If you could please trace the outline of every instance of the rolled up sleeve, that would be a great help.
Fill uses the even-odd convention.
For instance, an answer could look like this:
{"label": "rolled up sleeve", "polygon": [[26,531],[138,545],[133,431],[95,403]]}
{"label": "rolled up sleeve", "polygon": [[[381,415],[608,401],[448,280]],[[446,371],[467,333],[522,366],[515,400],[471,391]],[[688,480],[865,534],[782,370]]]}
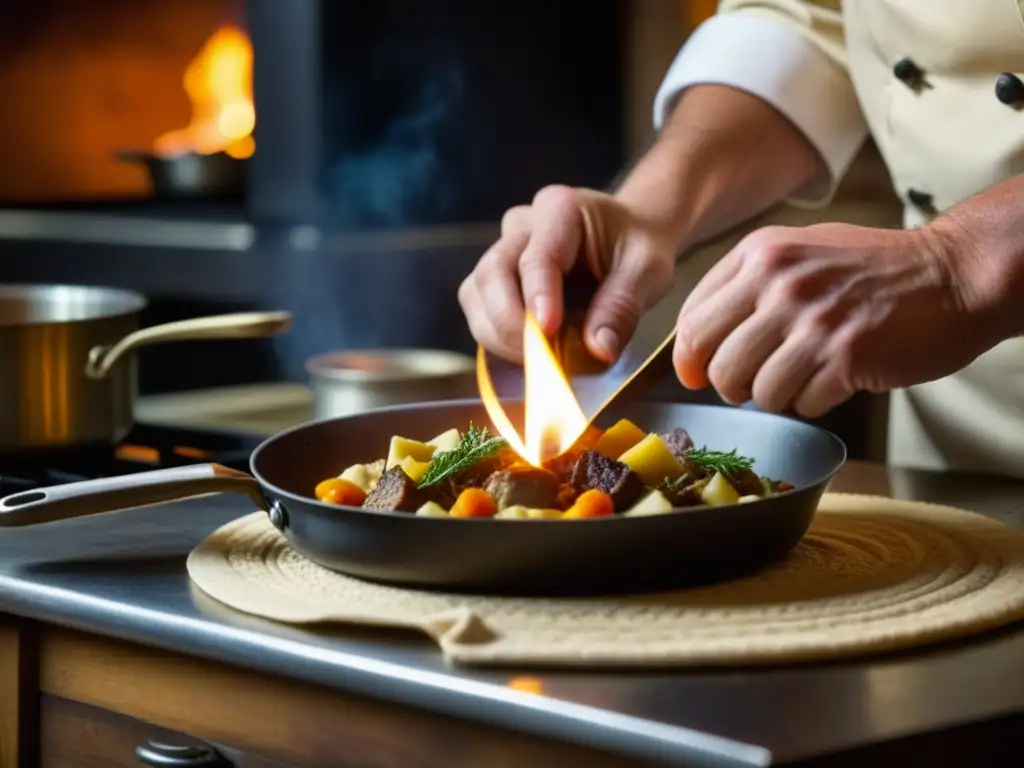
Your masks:
{"label": "rolled up sleeve", "polygon": [[697,28],[677,55],[659,88],[654,105],[654,125],[660,130],[682,92],[692,85],[715,84],[737,88],[770,103],[793,123],[819,152],[828,170],[827,178],[815,179],[788,202],[805,207],[826,206],[869,132],[847,70],[840,11],[797,0],[778,0],[774,2],[721,2],[719,13]]}

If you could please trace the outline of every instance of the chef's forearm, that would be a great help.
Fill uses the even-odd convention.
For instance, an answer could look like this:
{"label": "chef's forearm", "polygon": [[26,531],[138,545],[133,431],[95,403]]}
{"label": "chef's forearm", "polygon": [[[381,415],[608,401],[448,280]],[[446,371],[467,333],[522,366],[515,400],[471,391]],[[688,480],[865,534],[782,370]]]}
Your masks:
{"label": "chef's forearm", "polygon": [[683,93],[652,148],[643,157],[616,192],[617,197],[664,232],[682,250],[710,238],[770,208],[825,172],[824,162],[799,129],[773,107],[758,98],[728,86],[704,85],[690,88]]}
{"label": "chef's forearm", "polygon": [[1024,173],[996,185],[958,205],[926,227],[924,231],[936,234],[940,249],[944,251],[968,308],[992,344],[1024,333]]}

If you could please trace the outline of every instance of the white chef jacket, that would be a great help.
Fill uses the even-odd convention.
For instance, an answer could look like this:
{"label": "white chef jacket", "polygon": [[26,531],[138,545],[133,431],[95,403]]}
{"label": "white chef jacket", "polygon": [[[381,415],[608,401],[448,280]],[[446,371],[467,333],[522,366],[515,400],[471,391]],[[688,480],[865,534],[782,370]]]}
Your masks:
{"label": "white chef jacket", "polygon": [[[793,205],[825,206],[869,132],[886,160],[896,191],[905,202],[905,226],[919,226],[938,213],[1006,178],[1024,173],[1024,0],[724,0],[716,15],[695,31],[672,64],[657,94],[654,109],[655,128],[659,127],[682,91],[693,84],[723,84],[746,91],[772,104],[802,131],[823,158],[829,174],[800,191]],[[985,471],[1024,477],[1024,337],[1002,343],[953,376],[891,393],[888,444],[889,463],[907,467]]]}

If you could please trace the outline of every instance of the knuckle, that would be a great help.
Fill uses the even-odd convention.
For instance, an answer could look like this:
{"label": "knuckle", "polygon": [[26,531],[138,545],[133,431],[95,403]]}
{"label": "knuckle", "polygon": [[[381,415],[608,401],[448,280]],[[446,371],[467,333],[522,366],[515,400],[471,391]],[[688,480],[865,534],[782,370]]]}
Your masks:
{"label": "knuckle", "polygon": [[501,231],[503,235],[506,235],[528,229],[529,223],[530,206],[526,205],[520,205],[508,209],[504,214],[501,221]]}
{"label": "knuckle", "polygon": [[473,277],[471,274],[460,283],[457,293],[457,299],[464,312],[468,311],[471,300],[471,293],[473,289]]}
{"label": "knuckle", "polygon": [[563,209],[574,207],[577,201],[577,195],[574,189],[566,185],[556,184],[552,184],[544,187],[537,192],[533,201],[535,206],[548,208]]}
{"label": "knuckle", "polygon": [[[813,276],[803,275],[786,274],[778,277],[771,283],[766,296],[768,303],[773,306],[794,307],[807,304],[817,297],[818,289],[817,282]],[[820,317],[823,322],[828,318]]]}
{"label": "knuckle", "polygon": [[719,363],[713,358],[708,367],[708,378],[712,385],[722,398],[731,403],[741,403],[749,399],[750,394],[749,389],[736,379],[729,367]]}
{"label": "knuckle", "polygon": [[861,355],[857,344],[848,341],[836,344],[831,352],[830,366],[839,380],[844,381],[852,380],[859,365]]}
{"label": "knuckle", "polygon": [[552,256],[546,249],[538,248],[527,248],[520,256],[518,262],[520,274],[531,273],[548,270],[554,267],[554,260]]}
{"label": "knuckle", "polygon": [[517,256],[517,252],[512,243],[503,238],[489,248],[481,258],[473,274],[478,278],[482,276],[486,278],[504,270],[507,264]]}
{"label": "knuckle", "polygon": [[763,381],[760,375],[755,381],[751,389],[751,398],[761,410],[773,413],[783,412],[789,405],[789,396],[780,381]]}
{"label": "knuckle", "polygon": [[515,350],[519,348],[522,342],[522,328],[517,329],[505,318],[493,318],[493,322],[498,341],[507,348]]}
{"label": "knuckle", "polygon": [[744,261],[762,274],[770,275],[778,272],[789,266],[799,257],[800,249],[799,244],[794,242],[785,228],[772,227],[760,230],[746,237],[742,244],[742,252],[744,256]]}
{"label": "knuckle", "polygon": [[679,349],[681,345],[687,349],[696,352],[700,351],[697,347],[698,329],[694,322],[692,314],[688,312],[684,312],[679,315],[676,323],[677,343],[676,348]]}
{"label": "knuckle", "polygon": [[762,273],[773,274],[780,271],[791,263],[794,249],[789,243],[774,241],[762,245],[751,253],[751,261]]}
{"label": "knuckle", "polygon": [[634,327],[638,324],[641,313],[640,308],[635,298],[622,291],[617,290],[609,292],[602,300],[602,309],[615,319],[620,325]]}
{"label": "knuckle", "polygon": [[802,331],[807,337],[809,342],[817,346],[824,344],[832,334],[838,323],[835,313],[826,308],[821,308],[809,311],[804,319]]}

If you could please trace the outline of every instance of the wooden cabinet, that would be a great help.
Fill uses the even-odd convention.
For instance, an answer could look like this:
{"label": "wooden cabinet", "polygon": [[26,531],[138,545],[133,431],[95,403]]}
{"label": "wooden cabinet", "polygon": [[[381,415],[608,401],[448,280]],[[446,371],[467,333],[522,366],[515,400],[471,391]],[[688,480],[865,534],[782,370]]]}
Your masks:
{"label": "wooden cabinet", "polygon": [[[171,744],[218,744],[229,764],[241,768],[539,768],[574,765],[603,768],[637,765],[627,759],[588,747],[567,744],[481,724],[143,646],[0,616],[0,768],[115,768],[144,765],[136,759],[135,749],[153,739]],[[227,768],[210,761],[206,768]]]}
{"label": "wooden cabinet", "polygon": [[40,768],[139,768],[143,766],[162,766],[166,768],[300,768],[296,765],[270,759],[221,745],[212,745],[190,736],[154,726],[145,722],[109,711],[45,693],[40,699]]}

